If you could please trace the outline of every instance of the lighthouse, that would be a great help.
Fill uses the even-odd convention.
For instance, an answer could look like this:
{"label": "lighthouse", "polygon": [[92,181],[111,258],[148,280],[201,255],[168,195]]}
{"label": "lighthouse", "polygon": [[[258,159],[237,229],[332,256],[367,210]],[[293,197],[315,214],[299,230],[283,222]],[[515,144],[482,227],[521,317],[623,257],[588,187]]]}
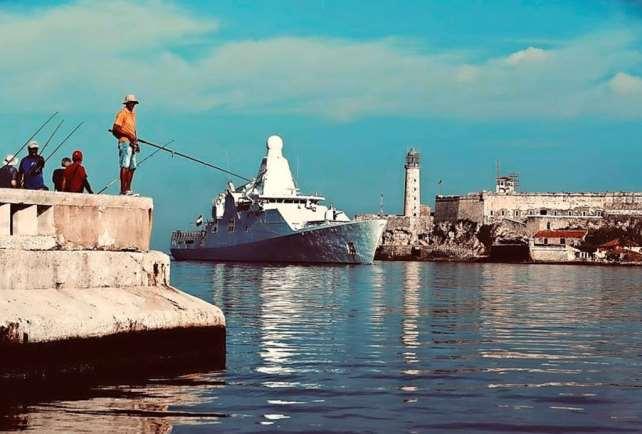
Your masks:
{"label": "lighthouse", "polygon": [[420,205],[421,201],[420,196],[420,154],[412,147],[406,156],[405,171],[405,182],[404,205],[404,217],[420,217]]}

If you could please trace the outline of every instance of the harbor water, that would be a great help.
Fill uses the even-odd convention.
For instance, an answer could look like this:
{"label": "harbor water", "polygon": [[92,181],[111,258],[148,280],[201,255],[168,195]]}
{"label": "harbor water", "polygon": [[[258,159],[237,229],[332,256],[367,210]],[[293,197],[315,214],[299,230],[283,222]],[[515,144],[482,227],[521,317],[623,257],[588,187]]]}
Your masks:
{"label": "harbor water", "polygon": [[0,418],[0,430],[92,431],[201,433],[216,430],[228,432],[276,431],[337,432],[513,432],[536,433],[579,432],[642,432],[642,268],[544,265],[377,262],[371,266],[320,266],[174,262],[171,276],[174,285],[221,307],[227,317],[227,369],[215,371],[68,388],[11,398],[17,391],[4,389]]}

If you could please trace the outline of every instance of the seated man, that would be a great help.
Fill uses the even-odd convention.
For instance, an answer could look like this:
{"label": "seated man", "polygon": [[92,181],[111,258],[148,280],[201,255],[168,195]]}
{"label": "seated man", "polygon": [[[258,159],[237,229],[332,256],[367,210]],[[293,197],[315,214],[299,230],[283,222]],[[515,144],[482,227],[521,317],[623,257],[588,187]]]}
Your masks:
{"label": "seated man", "polygon": [[64,157],[61,162],[61,167],[53,171],[52,178],[52,182],[54,183],[54,187],[55,191],[63,191],[62,185],[64,176],[65,168],[71,164],[72,160],[68,157]]}
{"label": "seated man", "polygon": [[7,154],[4,160],[4,165],[0,169],[0,188],[18,188],[18,172],[15,166],[17,165],[17,161],[13,154]]}
{"label": "seated man", "polygon": [[66,192],[81,193],[86,189],[88,193],[93,193],[88,181],[86,170],[82,164],[83,158],[82,152],[78,150],[73,153],[72,158],[73,162],[65,168],[62,184],[62,189]]}

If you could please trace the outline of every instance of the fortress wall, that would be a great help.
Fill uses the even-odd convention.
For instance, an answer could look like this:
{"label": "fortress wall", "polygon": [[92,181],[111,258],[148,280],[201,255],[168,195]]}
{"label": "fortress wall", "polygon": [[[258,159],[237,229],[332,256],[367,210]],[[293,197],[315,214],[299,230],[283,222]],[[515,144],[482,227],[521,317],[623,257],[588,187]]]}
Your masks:
{"label": "fortress wall", "polygon": [[492,192],[483,192],[478,194],[470,194],[462,196],[437,196],[435,202],[435,222],[463,220],[465,219],[480,223],[489,223],[498,219],[511,218],[522,219],[530,215],[540,215],[543,209],[549,215],[558,216],[601,217],[603,213],[627,215],[642,215],[642,193],[625,193],[617,192],[595,193],[528,193],[500,194]]}
{"label": "fortress wall", "polygon": [[483,222],[484,208],[483,196],[480,194],[472,194],[464,196],[437,196],[435,200],[435,209],[434,216],[435,224],[446,221],[467,220],[479,223]]}
{"label": "fortress wall", "polygon": [[538,214],[541,209],[565,210],[570,210],[579,208],[596,209],[604,209],[605,197],[598,195],[552,194],[526,194],[520,193],[507,195],[487,193],[484,195],[485,209],[485,215],[489,216],[492,209],[495,215],[498,211],[505,210],[519,210],[523,212],[534,211]]}

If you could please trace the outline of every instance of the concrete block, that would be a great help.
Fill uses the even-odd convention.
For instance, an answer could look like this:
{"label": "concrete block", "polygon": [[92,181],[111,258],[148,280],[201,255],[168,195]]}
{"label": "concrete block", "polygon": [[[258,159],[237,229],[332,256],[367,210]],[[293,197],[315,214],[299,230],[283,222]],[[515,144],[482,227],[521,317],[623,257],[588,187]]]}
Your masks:
{"label": "concrete block", "polygon": [[169,286],[143,287],[56,289],[0,291],[0,345],[50,342],[78,338],[96,338],[115,334],[159,330],[167,330],[194,327],[218,327],[225,328],[225,317],[219,308]]}
{"label": "concrete block", "polygon": [[153,251],[145,253],[137,252],[83,251],[42,251],[0,250],[0,294],[4,290],[30,290],[54,288],[61,289],[79,289],[88,288],[169,285],[170,262],[168,256],[163,253]]}
{"label": "concrete block", "polygon": [[11,232],[11,205],[8,203],[0,203],[0,237],[10,236]]}
{"label": "concrete block", "polygon": [[[16,235],[14,236],[10,236],[0,237],[0,250],[53,250],[59,247],[58,246],[55,236],[32,236]],[[0,270],[3,270],[2,266],[0,264]]]}
{"label": "concrete block", "polygon": [[12,220],[12,235],[38,235],[37,205],[28,205],[16,204],[12,206],[11,216]]}
{"label": "concrete block", "polygon": [[38,205],[37,208],[38,230],[38,235],[55,235],[54,214],[54,210],[53,206],[45,205]]}
{"label": "concrete block", "polygon": [[[12,210],[21,209],[30,209],[24,213],[30,217],[19,221],[26,223],[36,213],[34,226],[20,226],[17,233],[14,227],[14,234],[49,235],[55,234],[62,249],[81,250],[86,249],[148,251],[151,237],[153,204],[151,199],[120,196],[83,194],[7,189],[0,189],[0,203],[11,204]],[[36,211],[31,210],[30,205],[37,206]]]}

